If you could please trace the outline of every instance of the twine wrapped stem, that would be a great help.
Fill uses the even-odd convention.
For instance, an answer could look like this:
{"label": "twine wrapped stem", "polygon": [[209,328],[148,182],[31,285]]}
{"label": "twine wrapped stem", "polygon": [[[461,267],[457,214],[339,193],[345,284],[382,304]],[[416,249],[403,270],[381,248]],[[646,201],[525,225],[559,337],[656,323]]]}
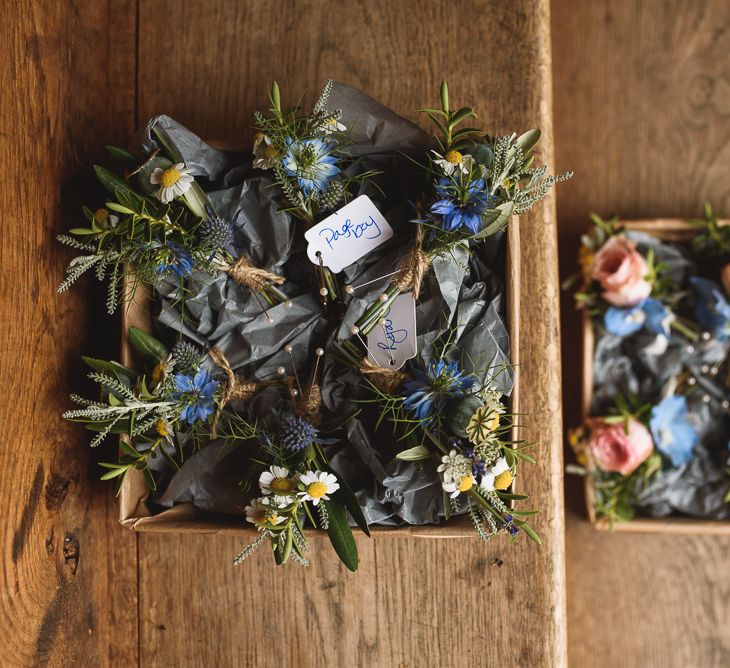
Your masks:
{"label": "twine wrapped stem", "polygon": [[235,374],[222,350],[216,346],[209,351],[210,358],[222,369],[226,376],[226,380],[223,384],[223,388],[218,403],[218,408],[214,417],[211,433],[214,439],[217,433],[217,428],[221,414],[228,402],[232,400],[247,401],[251,399],[261,388],[264,384],[259,382],[246,380]]}

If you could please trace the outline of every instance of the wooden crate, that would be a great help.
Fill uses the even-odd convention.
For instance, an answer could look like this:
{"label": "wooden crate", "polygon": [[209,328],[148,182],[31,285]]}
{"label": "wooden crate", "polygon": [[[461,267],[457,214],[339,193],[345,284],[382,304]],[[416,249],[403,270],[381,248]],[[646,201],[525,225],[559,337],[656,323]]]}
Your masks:
{"label": "wooden crate", "polygon": [[[255,535],[256,529],[244,521],[244,517],[219,517],[208,514],[198,509],[190,502],[179,504],[152,515],[145,504],[149,494],[141,471],[133,470],[126,476],[119,495],[119,519],[122,524],[136,531],[179,533],[205,533],[247,535]],[[520,335],[519,330],[520,288],[520,263],[519,220],[513,216],[507,226],[506,261],[507,322],[510,335],[510,355],[515,374],[515,383],[510,404],[513,413],[519,413],[520,397],[519,372]],[[410,536],[434,538],[455,538],[475,535],[471,521],[467,516],[459,516],[439,524],[429,525],[371,526],[372,535],[397,537]],[[122,310],[121,327],[121,364],[132,367],[132,350],[127,339],[127,330],[130,325],[152,332],[149,292],[139,286],[134,299]],[[519,428],[514,426],[511,437],[515,440],[521,437],[517,434]]]}
{"label": "wooden crate", "polygon": [[[669,518],[636,518],[628,522],[614,522],[613,530],[626,533],[710,534],[730,534],[730,522],[719,520],[704,520],[678,516]],[[683,219],[650,219],[621,222],[627,230],[649,234],[663,241],[672,242],[690,242],[698,229]],[[584,310],[582,319],[583,331],[583,348],[582,363],[583,371],[581,400],[583,424],[590,416],[593,386],[593,367],[594,333],[590,316]],[[594,491],[591,479],[586,476],[584,486],[587,513],[590,521],[598,530],[610,530],[609,523],[606,518],[597,519],[594,504]],[[719,223],[730,224],[730,219]]]}

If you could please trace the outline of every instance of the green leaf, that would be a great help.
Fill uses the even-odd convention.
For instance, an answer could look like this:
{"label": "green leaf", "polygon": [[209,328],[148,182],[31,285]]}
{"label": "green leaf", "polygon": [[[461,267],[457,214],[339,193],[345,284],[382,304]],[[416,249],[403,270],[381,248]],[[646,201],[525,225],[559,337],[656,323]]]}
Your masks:
{"label": "green leaf", "polygon": [[114,173],[96,164],[94,168],[97,178],[102,185],[112,194],[116,196],[117,192],[134,192],[123,179]]}
{"label": "green leaf", "polygon": [[145,482],[151,490],[155,491],[157,487],[156,482],[154,476],[149,468],[150,467],[146,467],[142,470]]}
{"label": "green leaf", "polygon": [[106,149],[113,158],[124,166],[133,169],[137,166],[138,160],[133,154],[126,150],[121,148],[110,145],[106,145]]}
{"label": "green leaf", "polygon": [[143,330],[133,326],[128,327],[128,339],[132,346],[142,355],[149,358],[158,363],[166,359],[169,353],[167,349],[161,342],[151,335]]}
{"label": "green leaf", "polygon": [[210,204],[207,196],[203,190],[197,182],[193,182],[189,190],[183,196],[185,202],[193,213],[193,214],[202,219],[207,219],[208,215],[206,209]]}
{"label": "green leaf", "polygon": [[417,461],[429,458],[431,457],[431,453],[428,448],[422,445],[419,445],[396,454],[396,458],[404,461]]}
{"label": "green leaf", "polygon": [[137,376],[136,372],[114,361],[109,361],[83,356],[82,359],[88,366],[97,371],[110,373],[120,379],[126,378],[130,381],[134,381]]}
{"label": "green leaf", "polygon": [[79,236],[87,235],[91,235],[98,234],[98,232],[92,229],[86,228],[70,228],[69,233]]}
{"label": "green leaf", "polygon": [[442,81],[440,88],[440,96],[442,107],[445,113],[449,111],[449,102],[448,87],[446,81]]}
{"label": "green leaf", "polygon": [[509,220],[514,208],[514,201],[505,202],[494,209],[487,211],[482,218],[485,226],[475,237],[477,239],[483,239],[499,231],[505,227]]}
{"label": "green leaf", "polygon": [[102,480],[107,480],[115,478],[122,475],[127,471],[127,467],[123,466],[119,467],[116,465],[106,465],[102,463],[100,466],[110,469],[99,478]]}
{"label": "green leaf", "polygon": [[286,562],[289,558],[292,550],[293,540],[293,534],[291,526],[287,529],[287,534],[285,543],[281,557],[282,564]]}
{"label": "green leaf", "polygon": [[163,444],[159,449],[159,451],[164,459],[173,470],[177,471],[181,470],[179,465],[172,456],[168,453]]}
{"label": "green leaf", "polygon": [[449,123],[449,128],[452,129],[464,120],[470,117],[476,118],[477,116],[473,109],[474,108],[463,107],[454,113]]}
{"label": "green leaf", "polygon": [[345,479],[329,466],[324,466],[326,470],[337,477],[340,488],[334,493],[332,498],[345,506],[359,528],[368,536],[370,536],[370,531],[365,517],[356,496]]}
{"label": "green leaf", "polygon": [[525,461],[531,464],[536,464],[536,460],[531,456],[525,453],[518,449],[514,449],[512,452],[516,457]]}
{"label": "green leaf", "polygon": [[121,450],[122,450],[130,456],[138,460],[142,455],[135,450],[129,443],[122,439],[120,439],[119,446]]}
{"label": "green leaf", "polygon": [[350,571],[355,572],[358,566],[358,556],[357,545],[348,522],[348,513],[344,506],[331,501],[326,503],[329,517],[329,523],[327,531],[330,541],[335,551],[343,563]]}
{"label": "green leaf", "polygon": [[528,152],[532,150],[539,140],[542,132],[538,129],[533,129],[526,132],[516,139],[516,143],[522,149],[523,155],[527,156]]}
{"label": "green leaf", "polygon": [[519,520],[514,520],[514,524],[520,528],[526,535],[539,545],[541,545],[541,540],[538,535],[526,522]]}

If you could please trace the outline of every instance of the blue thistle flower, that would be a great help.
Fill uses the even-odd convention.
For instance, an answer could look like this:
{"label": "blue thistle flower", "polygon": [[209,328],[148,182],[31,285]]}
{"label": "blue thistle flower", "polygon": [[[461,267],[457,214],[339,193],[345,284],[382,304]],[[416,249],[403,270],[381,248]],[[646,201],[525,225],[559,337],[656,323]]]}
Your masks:
{"label": "blue thistle flower", "polygon": [[477,179],[470,182],[466,189],[460,188],[451,180],[442,177],[436,187],[436,191],[441,198],[431,206],[431,213],[437,214],[442,217],[442,226],[446,229],[452,231],[465,227],[475,234],[479,232],[482,226],[482,215],[488,207],[488,198],[484,179]]}
{"label": "blue thistle flower", "polygon": [[207,221],[201,226],[201,240],[208,246],[216,250],[226,251],[231,255],[235,257],[236,253],[234,246],[234,233],[233,226],[240,212],[236,212],[232,220],[227,220],[218,215],[209,206],[207,209],[209,217]]}
{"label": "blue thistle flower", "polygon": [[310,139],[294,140],[290,138],[286,140],[288,149],[282,161],[285,172],[290,176],[295,177],[304,195],[308,196],[313,192],[321,192],[325,190],[331,178],[342,171],[336,165],[338,158],[330,154],[334,148],[334,144],[328,144],[319,139]]}
{"label": "blue thistle flower", "polygon": [[178,244],[172,241],[169,241],[158,250],[158,258],[159,262],[156,269],[158,275],[163,275],[174,274],[177,278],[181,279],[192,274],[194,264],[193,259],[190,253]]}
{"label": "blue thistle flower", "polygon": [[405,382],[403,387],[405,398],[403,405],[406,409],[414,413],[418,420],[430,419],[431,414],[441,408],[447,399],[462,397],[474,385],[476,378],[466,375],[460,370],[457,362],[447,362],[443,359],[436,362],[431,362],[425,371],[421,369],[415,369],[413,378]]}
{"label": "blue thistle flower", "polygon": [[299,416],[291,416],[284,421],[284,424],[279,434],[279,438],[284,448],[292,452],[298,452],[308,447],[316,441],[318,432],[315,426],[310,422],[304,418]]}
{"label": "blue thistle flower", "polygon": [[179,418],[192,426],[197,420],[204,421],[213,413],[215,406],[215,394],[220,383],[213,379],[206,369],[202,368],[193,376],[182,374],[176,374],[173,379],[177,391],[171,396],[174,400],[184,405]]}

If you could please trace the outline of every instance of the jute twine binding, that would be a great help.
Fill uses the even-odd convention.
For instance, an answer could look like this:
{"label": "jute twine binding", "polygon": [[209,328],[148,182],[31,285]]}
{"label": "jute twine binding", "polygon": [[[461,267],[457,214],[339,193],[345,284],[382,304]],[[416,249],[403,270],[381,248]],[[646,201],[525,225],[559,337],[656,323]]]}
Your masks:
{"label": "jute twine binding", "polygon": [[[292,399],[292,407],[294,414],[304,418],[316,426],[321,423],[320,407],[322,398],[319,384],[314,383],[307,388],[303,389],[303,396],[298,396]],[[295,388],[295,380],[291,377],[287,377],[286,381],[290,391]]]}
{"label": "jute twine binding", "polygon": [[267,270],[256,267],[247,257],[241,256],[233,265],[227,264],[221,266],[221,269],[235,280],[236,282],[253,290],[258,291],[262,290],[266,284],[282,285],[286,280],[281,276]]}
{"label": "jute twine binding", "polygon": [[400,370],[394,370],[384,367],[378,367],[366,358],[361,362],[360,372],[367,377],[384,392],[388,394],[393,394],[402,384],[407,379],[408,375]]}
{"label": "jute twine binding", "polygon": [[234,373],[223,351],[218,347],[213,347],[208,353],[211,359],[224,371],[226,378],[219,401],[219,406],[214,417],[211,434],[215,439],[218,423],[223,409],[229,401],[234,400],[246,401],[252,398],[263,385],[262,383],[255,381],[247,381]]}
{"label": "jute twine binding", "polygon": [[418,225],[416,235],[414,246],[398,265],[398,272],[394,280],[394,285],[401,292],[411,291],[416,300],[419,296],[423,279],[430,268],[431,262],[431,258],[426,254],[422,248],[424,236],[423,225]]}

